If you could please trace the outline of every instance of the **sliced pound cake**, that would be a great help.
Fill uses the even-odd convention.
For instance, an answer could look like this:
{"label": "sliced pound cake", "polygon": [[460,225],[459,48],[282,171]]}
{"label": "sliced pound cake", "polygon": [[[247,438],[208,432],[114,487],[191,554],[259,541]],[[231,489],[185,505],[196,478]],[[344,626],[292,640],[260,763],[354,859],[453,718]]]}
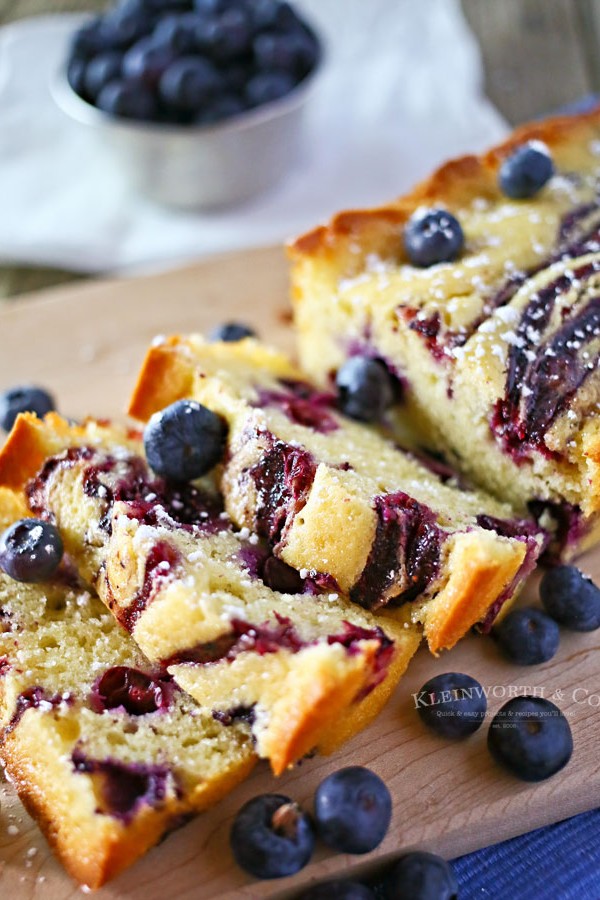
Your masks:
{"label": "sliced pound cake", "polygon": [[600,206],[597,199],[600,168],[600,110],[584,116],[543,121],[518,129],[508,141],[481,157],[466,157],[449,162],[407,196],[381,208],[340,213],[329,223],[306,234],[291,244],[292,288],[301,363],[319,385],[329,385],[348,358],[362,355],[382,362],[396,381],[406,413],[420,426],[424,442],[445,454],[454,466],[513,506],[519,515],[530,514],[553,533],[552,554],[568,558],[600,538]]}
{"label": "sliced pound cake", "polygon": [[161,666],[215,718],[226,724],[242,720],[250,727],[258,755],[268,758],[276,774],[315,748],[328,753],[371,720],[386,701],[420,642],[420,630],[407,623],[378,618],[331,592],[317,597],[313,584],[302,582],[247,530],[235,532],[217,497],[198,485],[169,484],[150,473],[135,435],[109,425],[90,422],[83,427],[72,426],[52,413],[43,422],[28,414],[18,419],[0,457],[0,484],[25,488],[31,513],[56,522],[69,557],[152,662]]}
{"label": "sliced pound cake", "polygon": [[[242,780],[252,768],[256,758],[248,727],[242,723],[227,728],[177,687],[166,671],[151,666],[101,603],[82,588],[66,568],[52,582],[41,585],[21,584],[0,572],[0,753],[6,773],[62,863],[76,880],[90,888],[98,888],[195,813],[210,806]],[[23,498],[0,488],[0,530],[28,513]]]}
{"label": "sliced pound cake", "polygon": [[503,605],[514,596],[539,554],[542,539],[532,522],[513,520],[510,508],[482,494],[459,489],[370,428],[347,419],[336,409],[333,395],[316,390],[285,356],[249,338],[236,343],[208,343],[198,336],[156,342],[148,354],[131,405],[131,413],[142,420],[180,398],[192,398],[224,418],[229,426],[226,457],[221,482],[227,510],[236,523],[256,531],[269,542],[274,554],[322,589],[341,591],[365,608],[377,610],[387,607],[422,624],[432,652],[450,647],[476,622],[489,627]]}

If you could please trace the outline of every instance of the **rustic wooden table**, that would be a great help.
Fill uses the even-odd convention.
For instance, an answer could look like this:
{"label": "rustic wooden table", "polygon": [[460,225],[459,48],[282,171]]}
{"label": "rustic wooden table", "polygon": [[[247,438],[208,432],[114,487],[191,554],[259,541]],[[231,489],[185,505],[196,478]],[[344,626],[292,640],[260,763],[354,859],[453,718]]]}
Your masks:
{"label": "rustic wooden table", "polygon": [[[509,122],[516,123],[538,116],[591,92],[600,92],[600,55],[597,51],[600,40],[600,0],[461,0],[468,20],[480,43],[485,64],[487,92]],[[0,299],[82,277],[76,273],[49,269],[4,266],[0,268]],[[0,0],[0,25],[42,12],[95,11],[107,7],[107,0]]]}

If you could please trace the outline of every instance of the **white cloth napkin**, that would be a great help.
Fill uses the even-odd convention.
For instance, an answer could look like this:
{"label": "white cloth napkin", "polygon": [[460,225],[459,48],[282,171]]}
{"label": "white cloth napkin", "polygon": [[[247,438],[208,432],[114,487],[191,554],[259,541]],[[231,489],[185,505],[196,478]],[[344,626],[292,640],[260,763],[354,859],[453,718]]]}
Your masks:
{"label": "white cloth napkin", "polygon": [[458,0],[298,0],[298,4],[328,39],[328,60],[308,114],[308,153],[279,187],[240,207],[218,212],[190,214],[159,208],[131,193],[117,164],[86,126],[70,120],[54,103],[49,88],[64,58],[70,34],[81,22],[80,16],[56,15],[22,21],[0,29],[0,261],[46,264],[93,272],[157,268],[217,252],[281,241],[315,224],[338,209],[380,203],[400,193],[448,156],[481,149],[504,135],[506,125],[482,93],[482,69],[477,45],[463,18]]}

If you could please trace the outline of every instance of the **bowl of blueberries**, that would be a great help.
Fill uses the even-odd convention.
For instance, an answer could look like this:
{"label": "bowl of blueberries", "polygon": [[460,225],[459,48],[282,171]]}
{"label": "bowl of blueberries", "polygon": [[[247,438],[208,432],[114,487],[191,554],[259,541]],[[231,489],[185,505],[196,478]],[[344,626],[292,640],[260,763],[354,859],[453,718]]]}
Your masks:
{"label": "bowl of blueberries", "polygon": [[68,115],[91,128],[111,148],[135,189],[160,204],[185,209],[220,207],[242,201],[276,184],[295,162],[302,139],[303,113],[323,57],[322,42],[308,22],[285,0],[120,0],[115,7],[81,26],[73,36],[65,65],[54,84],[55,99]]}

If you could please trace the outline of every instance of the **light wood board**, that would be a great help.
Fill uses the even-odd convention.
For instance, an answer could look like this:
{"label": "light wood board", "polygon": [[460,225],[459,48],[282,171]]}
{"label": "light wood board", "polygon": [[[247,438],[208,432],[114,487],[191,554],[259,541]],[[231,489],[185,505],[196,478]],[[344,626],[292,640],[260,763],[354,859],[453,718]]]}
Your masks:
{"label": "light wood board", "polygon": [[[454,650],[437,661],[422,649],[380,719],[333,757],[308,760],[276,782],[263,765],[225,801],[178,832],[97,895],[104,900],[141,900],[233,898],[297,895],[299,887],[321,877],[361,873],[406,848],[425,848],[450,858],[600,805],[600,758],[597,751],[600,693],[600,634],[577,635],[563,632],[558,657],[541,667],[520,668],[501,660],[491,640],[469,636]],[[269,249],[223,257],[191,268],[149,278],[56,289],[0,311],[0,390],[17,383],[37,382],[54,389],[65,415],[121,416],[146,347],[155,334],[206,329],[228,318],[253,322],[263,337],[290,349],[294,342],[286,319],[286,267],[281,250]],[[394,822],[382,847],[367,857],[347,857],[319,849],[312,864],[292,879],[276,882],[254,883],[235,867],[228,846],[229,826],[237,808],[251,796],[276,789],[310,806],[316,784],[328,773],[347,764],[369,765],[387,781],[394,798]],[[524,785],[498,769],[486,752],[486,726],[466,742],[450,743],[427,732],[416,715],[412,696],[432,674],[451,670],[466,671],[491,690],[489,710],[492,715],[514,690],[536,689],[555,700],[568,716],[574,733],[575,751],[571,762],[563,772],[541,785]],[[14,899],[67,900],[79,891],[54,861],[40,835],[7,787],[0,799],[0,895]],[[588,555],[581,564],[593,577],[600,578],[600,555]],[[526,590],[526,598],[536,599],[535,577]]]}

